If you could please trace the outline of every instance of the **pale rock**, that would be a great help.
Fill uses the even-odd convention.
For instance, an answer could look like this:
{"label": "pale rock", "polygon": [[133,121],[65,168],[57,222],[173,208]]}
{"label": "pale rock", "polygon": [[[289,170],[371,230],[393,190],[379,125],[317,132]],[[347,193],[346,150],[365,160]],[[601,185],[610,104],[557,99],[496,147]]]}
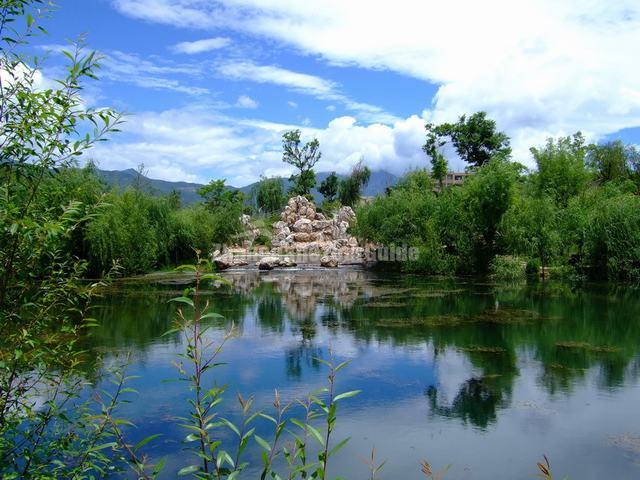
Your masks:
{"label": "pale rock", "polygon": [[225,270],[232,267],[247,265],[248,262],[246,260],[237,258],[231,252],[227,252],[214,258],[214,262],[217,268],[221,270]]}
{"label": "pale rock", "polygon": [[321,258],[320,262],[321,266],[328,268],[337,268],[338,266],[338,262],[337,258],[333,256],[328,256],[326,255]]}
{"label": "pale rock", "polygon": [[257,266],[259,270],[271,270],[276,267],[280,265],[280,258],[273,256],[268,256],[263,258],[257,262]]}
{"label": "pale rock", "polygon": [[298,232],[311,233],[313,230],[312,221],[306,218],[301,218],[294,223],[292,229],[294,232]]}

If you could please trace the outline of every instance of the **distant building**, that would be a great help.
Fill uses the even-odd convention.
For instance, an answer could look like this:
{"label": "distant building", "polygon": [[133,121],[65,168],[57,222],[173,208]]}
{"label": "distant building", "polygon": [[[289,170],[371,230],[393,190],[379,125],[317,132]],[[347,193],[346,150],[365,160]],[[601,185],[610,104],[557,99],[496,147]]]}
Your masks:
{"label": "distant building", "polygon": [[[448,172],[445,177],[443,181],[443,187],[451,186],[462,185],[468,177],[472,175],[472,173],[462,172]],[[434,191],[439,191],[440,184],[436,179],[434,187]]]}
{"label": "distant building", "polygon": [[466,179],[468,177],[473,174],[464,172],[448,172],[443,182],[443,186],[458,185],[462,185]]}

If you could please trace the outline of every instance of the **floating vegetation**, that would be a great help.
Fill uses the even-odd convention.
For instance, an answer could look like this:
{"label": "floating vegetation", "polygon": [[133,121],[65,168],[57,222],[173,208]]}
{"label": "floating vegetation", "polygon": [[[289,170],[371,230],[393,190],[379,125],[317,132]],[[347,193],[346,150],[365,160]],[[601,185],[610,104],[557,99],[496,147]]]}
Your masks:
{"label": "floating vegetation", "polygon": [[429,327],[454,326],[480,324],[521,325],[540,320],[542,317],[536,312],[524,310],[499,308],[495,310],[487,310],[478,314],[456,315],[436,315],[424,317],[413,317],[391,318],[382,319],[377,321],[375,325],[382,327],[431,326]]}
{"label": "floating vegetation", "polygon": [[501,354],[506,352],[505,348],[500,347],[482,346],[475,345],[471,346],[465,347],[460,347],[459,350],[464,352],[473,353],[486,353]]}
{"label": "floating vegetation", "polygon": [[624,433],[619,435],[613,435],[609,437],[609,442],[614,446],[622,449],[627,451],[635,456],[640,456],[640,435],[629,433]]}
{"label": "floating vegetation", "polygon": [[402,308],[407,307],[410,305],[408,303],[392,302],[370,302],[363,305],[364,307],[377,308]]}
{"label": "floating vegetation", "polygon": [[557,348],[570,349],[582,350],[590,352],[605,353],[615,353],[620,351],[620,348],[616,347],[608,346],[603,346],[593,345],[587,342],[565,341],[567,342],[558,342],[555,344]]}

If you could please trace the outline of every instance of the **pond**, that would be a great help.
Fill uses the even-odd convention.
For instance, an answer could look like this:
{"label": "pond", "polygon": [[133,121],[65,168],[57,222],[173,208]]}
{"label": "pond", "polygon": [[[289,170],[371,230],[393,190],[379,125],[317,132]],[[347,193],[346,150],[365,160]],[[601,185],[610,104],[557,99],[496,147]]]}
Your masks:
{"label": "pond", "polygon": [[[255,406],[270,411],[275,388],[284,400],[299,398],[325,384],[327,371],[318,358],[351,361],[338,375],[337,390],[363,390],[359,395],[341,402],[334,441],[350,436],[349,444],[334,458],[329,478],[368,479],[366,461],[374,447],[377,460],[386,462],[379,479],[421,479],[420,462],[426,458],[436,470],[451,465],[446,479],[528,479],[537,473],[536,463],[547,455],[558,479],[640,478],[640,290],[631,286],[595,285],[578,286],[562,283],[503,284],[469,279],[441,279],[376,273],[355,269],[256,272],[250,271],[226,273],[230,286],[208,289],[204,294],[225,320],[212,325],[208,335],[217,340],[233,325],[238,333],[225,347],[220,359],[227,364],[215,370],[207,381],[228,387],[222,412],[231,417],[237,414],[236,392],[255,397]],[[101,324],[87,340],[96,360],[95,369],[129,362],[127,374],[141,376],[129,384],[140,393],[119,411],[138,426],[130,432],[132,443],[155,432],[163,435],[147,446],[151,458],[168,457],[165,478],[174,478],[178,468],[189,463],[183,440],[187,434],[175,418],[187,414],[189,391],[183,382],[167,382],[178,376],[174,363],[185,346],[180,334],[161,335],[172,327],[175,306],[166,301],[182,292],[180,282],[160,276],[157,283],[124,281],[115,285],[96,312]],[[259,462],[257,444],[251,441],[247,459]],[[269,426],[266,420],[257,431],[268,438]],[[256,478],[253,469],[240,478]]]}

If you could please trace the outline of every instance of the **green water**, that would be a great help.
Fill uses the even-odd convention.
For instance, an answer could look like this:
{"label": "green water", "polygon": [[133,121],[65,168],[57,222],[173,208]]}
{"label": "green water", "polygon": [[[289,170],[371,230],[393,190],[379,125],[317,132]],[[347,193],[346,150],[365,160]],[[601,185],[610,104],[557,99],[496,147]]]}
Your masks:
{"label": "green water", "polygon": [[[558,478],[585,479],[640,479],[640,290],[631,286],[592,285],[580,286],[556,283],[498,284],[473,280],[439,280],[410,276],[382,275],[358,270],[246,272],[225,274],[233,286],[205,291],[215,310],[225,316],[225,324],[214,327],[209,335],[220,338],[233,323],[240,334],[226,346],[221,359],[228,364],[215,372],[216,382],[230,385],[223,411],[233,417],[235,392],[255,396],[257,406],[269,409],[275,387],[286,400],[301,396],[323,384],[326,372],[317,358],[351,359],[351,365],[339,375],[338,390],[362,389],[362,393],[341,406],[335,439],[352,436],[347,446],[336,458],[329,473],[352,479],[368,478],[364,461],[374,446],[379,460],[387,460],[380,479],[421,479],[420,461],[427,458],[435,468],[451,465],[447,479],[527,479],[537,472],[535,465],[546,453]],[[174,478],[178,467],[189,463],[182,439],[187,433],[176,424],[175,417],[186,414],[188,391],[183,384],[163,381],[177,376],[173,362],[185,346],[179,335],[160,336],[171,327],[173,307],[166,302],[183,287],[163,278],[160,283],[126,282],[117,284],[97,312],[101,325],[88,340],[97,368],[117,364],[131,354],[129,374],[142,376],[132,384],[141,394],[121,411],[139,426],[131,432],[132,441],[156,432],[164,435],[148,448],[152,458],[168,457],[166,478]],[[247,458],[254,459],[258,448],[253,442]],[[268,437],[267,424],[257,430]],[[241,478],[255,478],[252,471]]]}

